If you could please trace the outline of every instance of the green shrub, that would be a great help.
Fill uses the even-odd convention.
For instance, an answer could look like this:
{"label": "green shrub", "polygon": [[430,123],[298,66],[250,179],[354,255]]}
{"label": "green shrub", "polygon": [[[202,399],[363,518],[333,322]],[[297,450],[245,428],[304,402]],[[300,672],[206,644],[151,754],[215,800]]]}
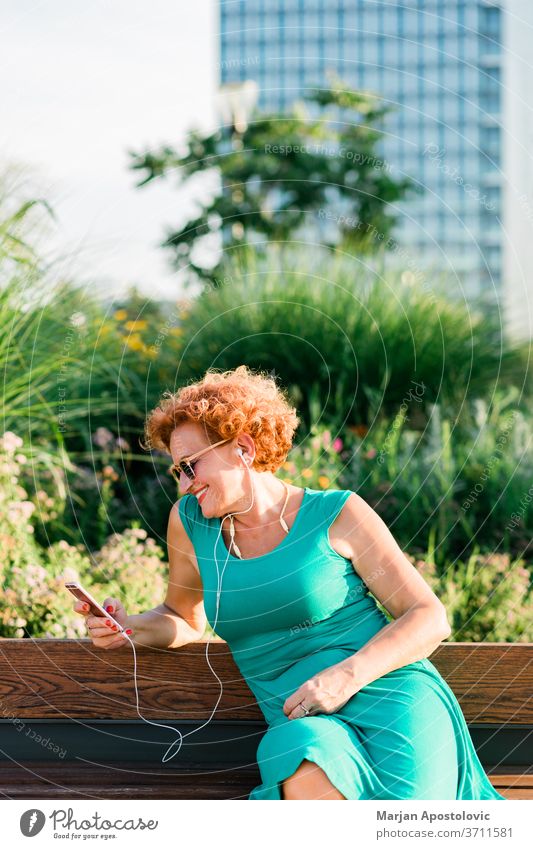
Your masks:
{"label": "green shrub", "polygon": [[356,490],[381,516],[404,549],[420,553],[430,550],[438,563],[468,556],[477,547],[486,551],[497,551],[502,548],[515,556],[531,558],[533,530],[532,454],[528,448],[533,432],[533,420],[503,401],[493,404],[490,413],[484,402],[478,401],[472,426],[455,427],[453,421],[442,416],[437,404],[432,409],[428,426],[422,431],[409,428],[409,412],[401,410],[392,421],[381,420],[358,435],[351,431],[352,445],[340,478],[340,487]]}
{"label": "green shrub", "polygon": [[449,641],[484,642],[533,642],[533,596],[530,573],[521,559],[513,561],[508,554],[482,554],[476,551],[465,561],[447,564],[441,574],[431,559],[418,559],[411,555],[406,555],[445,606],[452,631]]}
{"label": "green shrub", "polygon": [[281,252],[271,245],[264,260],[255,257],[253,250],[232,254],[216,289],[207,290],[193,302],[183,325],[183,351],[176,378],[180,384],[201,376],[208,367],[231,369],[242,363],[277,374],[300,410],[304,432],[316,421],[311,410],[313,399],[320,399],[322,422],[338,429],[342,424],[369,424],[377,414],[393,415],[415,383],[423,388],[421,407],[437,402],[447,408],[459,409],[465,398],[488,397],[501,380],[516,373],[518,359],[515,350],[504,343],[498,314],[492,309],[476,309],[474,304],[451,299],[441,283],[433,282],[431,290],[398,274],[381,275],[361,267],[354,258],[302,250]]}

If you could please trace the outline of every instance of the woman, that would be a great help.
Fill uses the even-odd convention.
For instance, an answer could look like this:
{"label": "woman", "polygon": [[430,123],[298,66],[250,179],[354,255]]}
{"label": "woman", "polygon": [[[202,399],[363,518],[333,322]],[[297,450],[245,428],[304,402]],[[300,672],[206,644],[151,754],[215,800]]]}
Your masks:
{"label": "woman", "polygon": [[[121,624],[128,624],[138,644],[174,648],[202,637],[207,620],[229,646],[269,725],[256,752],[263,782],[250,793],[249,799],[504,799],[490,783],[477,756],[459,704],[448,685],[427,658],[450,633],[444,607],[399,548],[383,521],[358,495],[350,491],[321,491],[284,484],[275,474],[286,459],[299,419],[272,379],[243,367],[221,374],[209,370],[202,380],[163,398],[146,422],[147,445],[167,450],[173,458],[172,471],[183,495],[171,509],[168,528],[169,584],[164,604],[146,613],[128,616],[117,598],[105,602]],[[113,636],[103,619],[85,615],[95,645],[111,649],[127,642],[121,635]],[[389,624],[368,589],[395,619]]]}

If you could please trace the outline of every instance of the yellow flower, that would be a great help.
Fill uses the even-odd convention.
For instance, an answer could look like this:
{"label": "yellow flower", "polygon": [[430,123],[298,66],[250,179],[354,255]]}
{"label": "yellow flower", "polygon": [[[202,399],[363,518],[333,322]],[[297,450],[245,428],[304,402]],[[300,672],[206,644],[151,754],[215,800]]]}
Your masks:
{"label": "yellow flower", "polygon": [[287,478],[283,481],[288,485],[292,485],[293,482],[292,479]]}
{"label": "yellow flower", "polygon": [[179,327],[175,327],[170,329],[170,334],[174,335],[175,336],[181,336],[183,333],[183,329]]}
{"label": "yellow flower", "polygon": [[307,468],[302,471],[302,477],[308,479],[312,477],[313,473],[311,469]]}
{"label": "yellow flower", "polygon": [[282,464],[282,468],[286,470],[290,470],[291,468],[291,463],[287,461]]}
{"label": "yellow flower", "polygon": [[114,318],[118,321],[122,321],[126,319],[127,319],[128,315],[127,311],[123,309],[119,309],[121,310],[117,310],[114,314]]}
{"label": "yellow flower", "polygon": [[125,338],[125,342],[129,348],[135,351],[144,350],[145,346],[142,340],[138,334],[133,334],[130,336]]}
{"label": "yellow flower", "polygon": [[325,489],[330,485],[330,481],[328,477],[324,475],[320,475],[322,476],[319,476],[318,481],[319,485],[324,489]]}
{"label": "yellow flower", "polygon": [[137,320],[133,321],[129,321],[125,323],[125,328],[130,331],[138,331],[146,329],[148,325],[147,321],[143,320]]}

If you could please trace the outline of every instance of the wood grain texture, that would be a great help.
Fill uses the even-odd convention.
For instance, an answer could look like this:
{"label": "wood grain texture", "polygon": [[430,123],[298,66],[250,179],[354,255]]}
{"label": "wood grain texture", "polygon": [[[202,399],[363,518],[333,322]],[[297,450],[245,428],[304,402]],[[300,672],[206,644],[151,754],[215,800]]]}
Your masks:
{"label": "wood grain texture", "polygon": [[[0,718],[12,715],[20,718],[63,719],[137,719],[133,678],[133,653],[129,646],[111,651],[95,649],[90,640],[4,639],[0,641]],[[508,723],[516,725],[533,724],[533,643],[442,643],[430,658],[456,695],[468,723]],[[206,641],[199,641],[177,649],[165,650],[137,647],[139,701],[143,715],[151,719],[163,719],[170,716],[201,721],[208,718],[220,692],[219,686],[206,661]],[[209,660],[223,683],[223,695],[215,715],[218,720],[263,720],[263,716],[239,671],[225,641],[212,641],[209,646]]]}
{"label": "wood grain texture", "polygon": [[[88,765],[71,763],[56,764],[33,762],[20,766],[11,764],[0,768],[0,798],[11,799],[174,799],[178,800],[201,799],[246,799],[253,788],[261,782],[259,769],[251,768],[216,771],[188,770],[185,774],[161,769],[160,764],[145,765],[122,763],[115,765],[96,768]],[[508,799],[533,799],[533,774],[524,775],[519,768],[507,767],[501,772],[496,771],[488,776],[498,791]]]}
{"label": "wood grain texture", "polygon": [[[137,719],[133,670],[133,654],[130,646],[110,651],[96,649],[89,640],[0,640],[0,706],[4,714],[9,710],[19,718],[66,719]],[[184,719],[207,719],[220,693],[220,688],[205,658],[206,644],[198,642],[173,650],[137,648],[137,683],[142,714],[150,719],[164,718],[172,715]],[[216,713],[216,719],[264,719],[254,697],[244,681],[225,643],[216,641],[209,645],[209,661],[223,682],[223,695]]]}
{"label": "wood grain texture", "polygon": [[211,771],[203,769],[174,772],[167,769],[162,770],[160,763],[150,765],[125,762],[97,768],[84,764],[69,762],[61,764],[33,762],[22,765],[1,765],[0,770],[0,798],[13,799],[158,799],[196,800],[205,799],[246,799],[253,788],[262,782],[258,768]]}
{"label": "wood grain texture", "polygon": [[506,723],[516,725],[533,725],[533,643],[442,643],[430,658],[456,696],[468,723]]}

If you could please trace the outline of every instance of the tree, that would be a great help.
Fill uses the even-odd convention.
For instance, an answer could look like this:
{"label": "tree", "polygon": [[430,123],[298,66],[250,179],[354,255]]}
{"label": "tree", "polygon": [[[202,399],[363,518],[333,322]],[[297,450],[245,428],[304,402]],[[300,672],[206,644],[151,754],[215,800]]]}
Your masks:
{"label": "tree", "polygon": [[209,267],[198,259],[198,249],[218,233],[226,249],[250,242],[284,242],[314,231],[319,241],[331,248],[337,247],[361,253],[371,252],[385,243],[397,220],[390,205],[402,199],[414,185],[408,178],[393,178],[389,166],[377,153],[384,119],[390,108],[383,105],[377,96],[347,89],[337,80],[329,88],[317,90],[307,97],[317,114],[312,117],[301,103],[288,115],[255,115],[243,132],[220,129],[205,136],[196,130],[189,131],[184,152],[164,145],[159,151],[130,152],[132,170],[145,172],[138,188],[172,173],[183,187],[199,173],[217,170],[220,176],[219,188],[208,201],[200,205],[200,213],[169,233],[161,246],[173,250],[173,265],[176,270],[189,266],[200,278],[216,283],[219,266]]}

